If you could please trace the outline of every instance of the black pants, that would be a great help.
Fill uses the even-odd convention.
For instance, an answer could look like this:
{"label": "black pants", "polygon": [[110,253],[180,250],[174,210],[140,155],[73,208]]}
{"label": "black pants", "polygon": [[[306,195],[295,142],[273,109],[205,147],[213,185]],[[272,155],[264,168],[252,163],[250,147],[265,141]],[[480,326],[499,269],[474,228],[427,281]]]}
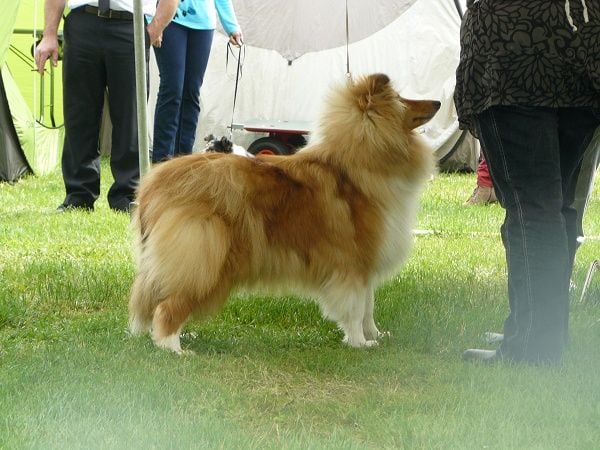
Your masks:
{"label": "black pants", "polygon": [[485,155],[499,200],[506,211],[501,233],[506,253],[510,312],[504,326],[504,339],[499,352],[507,359],[537,363],[555,363],[561,360],[566,342],[568,329],[569,289],[577,242],[577,211],[572,207],[579,168],[584,153],[600,120],[597,112],[587,108],[569,108],[503,107],[491,107],[478,116],[478,126]]}
{"label": "black pants", "polygon": [[[108,193],[108,201],[111,208],[125,210],[133,199],[139,178],[139,171],[133,21],[127,20],[104,19],[75,8],[66,18],[64,28],[63,90],[65,133],[62,161],[62,170],[66,192],[65,205],[86,206],[91,207],[100,194],[100,163],[99,134],[105,89],[108,89],[111,121],[113,126],[110,165],[114,181]],[[148,45],[146,51],[146,63],[148,63]]]}

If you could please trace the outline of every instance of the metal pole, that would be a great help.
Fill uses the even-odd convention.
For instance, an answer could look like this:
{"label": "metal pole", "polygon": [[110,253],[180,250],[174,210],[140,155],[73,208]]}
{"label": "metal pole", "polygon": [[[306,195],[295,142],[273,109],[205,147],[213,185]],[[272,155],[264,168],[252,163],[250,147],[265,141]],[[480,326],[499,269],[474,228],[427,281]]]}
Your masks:
{"label": "metal pole", "polygon": [[464,14],[460,3],[459,0],[454,0],[454,3],[458,13],[461,19],[463,18]]}
{"label": "metal pole", "polygon": [[134,0],[134,13],[133,17],[134,33],[135,63],[136,89],[137,113],[139,159],[140,179],[150,170],[149,145],[147,123],[147,97],[146,74],[145,35],[145,24],[142,5],[142,0]]}

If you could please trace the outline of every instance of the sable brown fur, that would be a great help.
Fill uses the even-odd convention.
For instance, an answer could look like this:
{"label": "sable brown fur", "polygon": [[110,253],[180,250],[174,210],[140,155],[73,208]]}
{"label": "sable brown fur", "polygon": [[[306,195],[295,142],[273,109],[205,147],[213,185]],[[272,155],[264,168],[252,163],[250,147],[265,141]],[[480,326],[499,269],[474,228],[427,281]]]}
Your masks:
{"label": "sable brown fur", "polygon": [[439,102],[405,100],[398,96],[386,75],[376,74],[339,86],[330,94],[310,144],[292,156],[262,156],[247,158],[229,154],[205,153],[181,157],[156,165],[140,184],[133,221],[136,243],[137,270],[129,304],[130,330],[136,334],[151,331],[156,345],[181,353],[179,337],[181,329],[190,315],[205,315],[220,308],[234,289],[272,288],[311,295],[318,301],[325,316],[337,322],[345,334],[344,340],[351,346],[372,346],[380,335],[373,319],[373,291],[380,281],[395,272],[409,254],[419,195],[434,169],[432,151],[426,148],[413,130],[430,119],[439,107]]}

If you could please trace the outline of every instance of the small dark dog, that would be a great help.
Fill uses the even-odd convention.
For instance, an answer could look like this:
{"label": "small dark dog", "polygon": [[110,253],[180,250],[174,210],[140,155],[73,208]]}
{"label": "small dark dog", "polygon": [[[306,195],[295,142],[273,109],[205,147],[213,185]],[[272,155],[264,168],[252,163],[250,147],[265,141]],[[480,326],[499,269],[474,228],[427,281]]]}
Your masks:
{"label": "small dark dog", "polygon": [[204,151],[207,152],[212,152],[229,154],[233,154],[241,156],[253,156],[247,152],[244,148],[238,145],[232,143],[229,139],[224,136],[220,138],[216,138],[214,135],[210,134],[203,139],[208,143]]}

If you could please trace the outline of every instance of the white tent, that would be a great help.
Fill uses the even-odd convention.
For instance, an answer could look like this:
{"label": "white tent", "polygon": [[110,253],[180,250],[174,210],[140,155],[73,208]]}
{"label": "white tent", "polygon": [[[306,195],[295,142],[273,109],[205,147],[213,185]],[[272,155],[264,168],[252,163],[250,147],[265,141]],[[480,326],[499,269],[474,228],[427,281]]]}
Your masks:
{"label": "white tent", "polygon": [[[290,0],[266,1],[232,0],[244,33],[246,45],[242,72],[238,87],[233,122],[242,124],[253,119],[276,121],[314,121],[322,101],[331,84],[342,80],[346,77],[345,0]],[[387,73],[402,96],[409,98],[425,98],[441,100],[443,108],[422,131],[438,157],[450,170],[472,169],[476,167],[479,150],[475,139],[459,130],[452,97],[459,54],[460,15],[454,0],[397,0],[393,1],[348,0],[349,42],[348,48],[350,71],[353,76],[375,72]],[[237,64],[230,54],[227,63],[227,37],[216,32],[210,60],[201,93],[201,117],[197,133],[196,148],[202,148],[206,134],[228,135],[231,123]],[[151,76],[149,118],[151,131],[158,83],[158,70],[152,63]],[[301,50],[297,52],[277,45],[284,35],[295,35],[294,41],[311,40],[303,50],[300,42],[295,42]],[[234,131],[235,143],[246,146],[261,135],[243,131]],[[374,20],[384,21],[379,26],[365,31],[362,27]],[[298,17],[300,9],[307,9],[313,20]],[[369,5],[370,13],[364,13],[364,5]],[[323,41],[323,49],[312,50]],[[322,13],[315,12],[315,8],[324,8]],[[331,48],[329,42],[341,44]],[[316,32],[322,35],[315,40]],[[268,2],[276,7],[267,7]]]}

